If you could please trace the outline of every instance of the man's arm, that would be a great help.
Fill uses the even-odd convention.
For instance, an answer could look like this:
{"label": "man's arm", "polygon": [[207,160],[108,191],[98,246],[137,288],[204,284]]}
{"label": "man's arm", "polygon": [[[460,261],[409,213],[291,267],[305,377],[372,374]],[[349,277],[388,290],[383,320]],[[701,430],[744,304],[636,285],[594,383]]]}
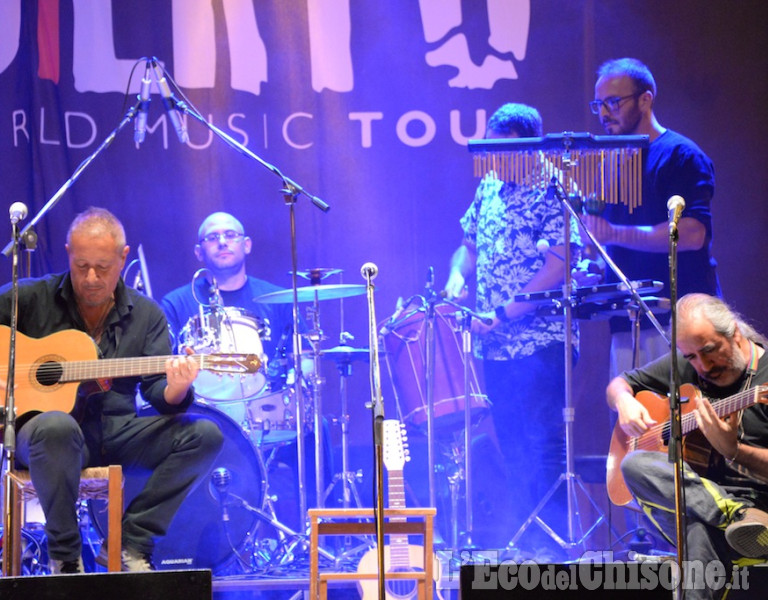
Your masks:
{"label": "man's arm", "polygon": [[613,379],[609,384],[606,390],[606,395],[608,406],[619,414],[618,423],[627,435],[636,437],[646,432],[656,421],[652,418],[647,410],[634,396],[632,388],[624,378],[619,376]]}
{"label": "man's arm", "polygon": [[477,256],[475,246],[466,238],[454,253],[451,259],[449,278],[444,288],[448,298],[456,298],[460,299],[466,296],[465,286],[467,278],[475,272]]}
{"label": "man's arm", "polygon": [[[665,253],[669,252],[669,225],[667,221],[654,225],[633,226],[629,225],[616,225],[599,216],[585,215],[581,218],[600,244],[617,246],[646,252]],[[706,239],[706,229],[703,223],[691,217],[684,217],[678,223],[678,251],[695,251],[703,247]]]}

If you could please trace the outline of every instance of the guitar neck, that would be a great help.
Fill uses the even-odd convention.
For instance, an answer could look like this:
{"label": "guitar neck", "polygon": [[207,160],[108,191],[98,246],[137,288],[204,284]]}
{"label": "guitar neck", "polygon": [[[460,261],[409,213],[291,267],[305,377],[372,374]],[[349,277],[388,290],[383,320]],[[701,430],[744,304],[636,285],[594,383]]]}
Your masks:
{"label": "guitar neck", "polygon": [[[159,374],[164,372],[166,360],[175,356],[150,356],[148,357],[120,358],[83,361],[71,361],[56,363],[56,367],[61,369],[60,382],[73,382]],[[204,368],[204,354],[188,356],[199,364],[200,368]]]}
{"label": "guitar neck", "polygon": [[[722,418],[760,402],[761,398],[768,390],[768,386],[762,385],[742,391],[724,399],[711,402],[712,407],[718,417]],[[682,419],[682,430],[684,435],[690,433],[698,428],[695,417],[692,413],[687,413]]]}
{"label": "guitar neck", "polygon": [[[399,509],[406,508],[403,470],[398,470],[388,469],[388,504],[390,508]],[[407,535],[399,534],[390,534],[389,540],[391,567],[409,567],[409,544]],[[406,521],[405,517],[392,517],[390,521]]]}

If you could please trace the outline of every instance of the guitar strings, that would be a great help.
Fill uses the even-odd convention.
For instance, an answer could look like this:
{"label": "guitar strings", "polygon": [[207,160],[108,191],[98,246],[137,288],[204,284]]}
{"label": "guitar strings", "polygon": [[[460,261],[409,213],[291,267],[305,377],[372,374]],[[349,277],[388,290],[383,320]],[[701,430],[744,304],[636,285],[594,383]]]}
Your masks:
{"label": "guitar strings", "polygon": [[[670,422],[666,421],[663,423],[655,425],[639,436],[631,436],[624,444],[631,449],[652,449],[658,446],[657,439],[660,435],[663,439],[669,440]],[[740,409],[743,400],[753,395],[757,396],[766,390],[766,386],[759,386],[738,393],[727,398],[716,402],[713,408],[722,409],[723,414],[730,414]],[[695,415],[691,412],[686,414],[681,417],[681,426],[684,434],[689,433],[697,428],[696,425]]]}

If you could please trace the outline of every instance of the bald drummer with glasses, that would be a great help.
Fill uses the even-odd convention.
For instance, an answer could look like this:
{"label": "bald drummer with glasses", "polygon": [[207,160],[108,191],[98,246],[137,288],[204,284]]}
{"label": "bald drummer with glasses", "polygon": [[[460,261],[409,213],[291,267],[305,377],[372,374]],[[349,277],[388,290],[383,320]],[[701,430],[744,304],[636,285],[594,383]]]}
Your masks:
{"label": "bald drummer with glasses", "polygon": [[[194,254],[203,266],[193,281],[170,292],[162,298],[161,304],[177,343],[182,344],[184,340],[184,330],[200,312],[201,305],[205,311],[211,304],[218,304],[238,310],[242,313],[241,328],[233,333],[240,338],[244,332],[249,339],[234,340],[244,346],[243,351],[252,351],[247,342],[258,340],[274,377],[285,377],[285,373],[280,372],[274,359],[281,354],[280,348],[284,346],[290,348],[292,325],[292,310],[290,305],[255,303],[254,297],[283,289],[246,273],[246,257],[251,254],[253,247],[252,239],[246,234],[242,223],[230,213],[214,212],[203,220],[198,231],[198,242],[194,247]],[[253,332],[242,325],[249,323],[249,318],[253,323]],[[274,387],[280,387],[280,382],[272,382]]]}
{"label": "bald drummer with glasses", "polygon": [[[607,247],[608,253],[630,280],[651,279],[664,282],[665,287],[658,295],[669,297],[669,235],[667,201],[673,196],[680,195],[686,203],[678,227],[679,234],[678,297],[695,292],[718,296],[722,295],[711,252],[712,238],[712,217],[710,207],[715,185],[713,163],[692,140],[661,125],[654,112],[657,92],[656,83],[648,67],[634,57],[608,60],[598,69],[594,100],[589,103],[590,111],[597,116],[607,135],[649,135],[650,146],[643,154],[642,204],[630,214],[625,204],[607,204],[601,215],[586,215],[585,222],[598,241]],[[613,317],[611,321],[611,376],[632,368],[632,348],[631,323],[627,317]],[[642,319],[639,364],[643,364],[665,353],[669,348],[647,319]],[[605,272],[606,282],[618,281],[612,272]],[[666,325],[666,315],[656,315]]]}

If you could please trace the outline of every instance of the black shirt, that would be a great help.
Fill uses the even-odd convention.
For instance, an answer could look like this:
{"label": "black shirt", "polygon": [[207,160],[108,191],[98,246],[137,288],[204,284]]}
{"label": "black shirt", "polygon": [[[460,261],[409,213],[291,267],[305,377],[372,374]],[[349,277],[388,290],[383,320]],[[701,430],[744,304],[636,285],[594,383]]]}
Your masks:
{"label": "black shirt", "polygon": [[[108,314],[98,348],[100,358],[122,358],[170,355],[170,343],[167,322],[161,309],[154,301],[125,286],[121,278],[118,282],[114,295],[115,305]],[[19,283],[18,332],[33,338],[41,338],[56,332],[71,329],[86,331],[86,326],[78,311],[69,272],[52,274],[38,279],[22,279]],[[162,413],[173,413],[185,410],[195,397],[191,388],[183,402],[178,405],[167,405],[163,396],[166,385],[166,376],[162,373],[136,377],[114,378],[108,391],[90,396],[86,404],[86,420],[100,422],[106,436],[120,427],[121,417],[132,418],[136,416],[135,399],[137,384],[143,398]],[[0,288],[0,324],[10,325],[11,304],[10,283]],[[68,348],[53,349],[67,357]],[[102,417],[117,417],[108,420]]]}

